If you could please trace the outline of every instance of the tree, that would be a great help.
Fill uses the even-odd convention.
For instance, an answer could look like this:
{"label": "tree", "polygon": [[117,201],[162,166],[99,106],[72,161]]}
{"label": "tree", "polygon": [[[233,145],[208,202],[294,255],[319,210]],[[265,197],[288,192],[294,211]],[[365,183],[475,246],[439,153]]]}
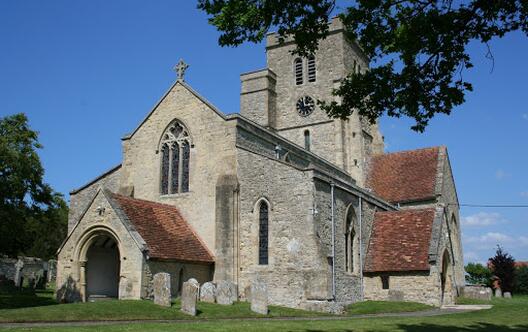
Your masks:
{"label": "tree", "polygon": [[[479,41],[487,45],[495,37],[502,37],[508,32],[521,30],[528,35],[528,0],[470,0],[464,1],[442,0],[359,0],[352,2],[340,15],[350,39],[356,40],[371,62],[371,69],[363,73],[351,73],[333,93],[341,98],[341,103],[318,101],[330,117],[346,119],[354,110],[374,122],[382,113],[395,117],[407,116],[415,120],[412,130],[423,132],[430,119],[439,113],[450,114],[454,107],[464,103],[466,92],[472,91],[472,85],[463,79],[462,72],[473,66],[467,48],[471,41]],[[317,49],[319,41],[329,35],[327,21],[335,8],[335,0],[198,0],[198,7],[210,15],[209,22],[220,31],[219,44],[223,46],[237,46],[244,42],[260,42],[270,29],[276,29],[281,39],[292,36],[297,45],[295,53],[302,55],[313,54]],[[491,51],[486,56],[491,57]]]}
{"label": "tree", "polygon": [[514,284],[514,292],[518,294],[528,294],[528,266],[519,266],[515,269]]}
{"label": "tree", "polygon": [[[33,246],[37,243],[54,237],[63,238],[67,221],[64,211],[68,209],[60,194],[53,192],[50,186],[43,181],[44,170],[36,150],[42,148],[38,141],[38,134],[29,127],[27,117],[23,114],[11,115],[0,119],[0,253],[12,256],[28,253]],[[46,256],[50,256],[50,249],[43,252],[34,249],[33,253]],[[53,224],[55,227],[46,228]]]}
{"label": "tree", "polygon": [[491,279],[492,275],[491,270],[479,263],[469,263],[465,266],[466,276],[466,280],[469,284],[478,285],[482,285],[491,286]]}
{"label": "tree", "polygon": [[515,260],[511,255],[504,251],[500,245],[497,245],[497,249],[494,257],[490,258],[488,264],[491,270],[492,274],[498,278],[500,283],[501,290],[504,292],[511,292],[513,289],[513,285],[515,269]]}

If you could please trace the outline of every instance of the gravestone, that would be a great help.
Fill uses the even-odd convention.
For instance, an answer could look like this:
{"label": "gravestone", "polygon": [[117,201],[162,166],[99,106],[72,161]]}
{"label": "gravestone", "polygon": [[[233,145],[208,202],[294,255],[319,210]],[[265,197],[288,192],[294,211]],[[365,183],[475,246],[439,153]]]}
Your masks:
{"label": "gravestone", "polygon": [[498,289],[495,289],[495,297],[502,297],[502,292],[500,288],[496,288]]}
{"label": "gravestone", "polygon": [[23,261],[19,259],[15,264],[15,267],[16,269],[14,282],[16,287],[22,287],[22,282],[23,276],[22,271],[24,264],[24,262]]}
{"label": "gravestone", "polygon": [[181,304],[181,311],[187,314],[194,316],[196,315],[196,306],[199,290],[199,284],[190,280],[183,283],[182,289]]}
{"label": "gravestone", "polygon": [[493,293],[492,289],[490,287],[476,286],[466,286],[462,288],[463,290],[463,295],[464,297],[473,299],[490,301],[492,297]]}
{"label": "gravestone", "polygon": [[214,283],[210,282],[206,282],[201,286],[200,291],[200,301],[205,302],[211,303],[215,303],[216,297],[216,287]]}
{"label": "gravestone", "polygon": [[511,299],[512,297],[511,292],[504,292],[503,297],[504,295],[504,299],[505,298]]}
{"label": "gravestone", "polygon": [[257,280],[252,283],[251,288],[251,311],[261,314],[266,315],[268,314],[268,298],[267,285],[261,281]]}
{"label": "gravestone", "polygon": [[228,305],[232,305],[237,299],[237,285],[228,281],[222,280],[217,283],[216,300],[218,304]]}
{"label": "gravestone", "polygon": [[388,297],[389,301],[395,301],[399,302],[404,301],[404,292],[400,290],[392,290],[392,289],[388,291]]}
{"label": "gravestone", "polygon": [[154,303],[158,305],[170,307],[171,305],[171,289],[170,274],[162,272],[154,275],[153,282]]}

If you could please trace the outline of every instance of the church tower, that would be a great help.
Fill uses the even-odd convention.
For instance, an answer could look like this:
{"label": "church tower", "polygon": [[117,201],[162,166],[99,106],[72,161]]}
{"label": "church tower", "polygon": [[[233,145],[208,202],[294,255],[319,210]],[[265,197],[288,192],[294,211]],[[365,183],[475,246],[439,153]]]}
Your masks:
{"label": "church tower", "polygon": [[272,33],[267,36],[267,68],[263,70],[242,74],[241,105],[241,114],[331,162],[349,173],[360,186],[364,183],[365,170],[371,155],[383,153],[383,140],[377,124],[372,125],[354,113],[347,120],[331,119],[317,104],[317,100],[331,101],[336,99],[331,93],[350,72],[368,70],[368,60],[362,53],[357,44],[347,38],[341,21],[335,17],[330,24],[330,32],[328,37],[320,42],[318,50],[315,55],[307,58],[292,54],[295,44],[293,40],[287,40],[281,44],[276,33]]}

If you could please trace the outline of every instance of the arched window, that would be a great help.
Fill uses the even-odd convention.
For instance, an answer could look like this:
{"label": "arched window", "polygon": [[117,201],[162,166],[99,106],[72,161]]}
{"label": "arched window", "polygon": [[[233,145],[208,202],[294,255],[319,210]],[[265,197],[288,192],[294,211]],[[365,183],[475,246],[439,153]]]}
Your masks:
{"label": "arched window", "polygon": [[352,206],[349,206],[346,217],[345,230],[345,271],[352,273],[356,271],[355,267],[359,262],[356,261],[357,252],[358,252],[357,238],[355,230],[355,223],[356,215],[354,210]]}
{"label": "arched window", "polygon": [[294,67],[295,81],[296,85],[302,85],[303,83],[303,62],[302,58],[299,57],[294,60]]}
{"label": "arched window", "polygon": [[161,194],[165,195],[185,192],[189,192],[189,171],[190,149],[191,144],[190,137],[186,128],[179,121],[175,120],[168,127],[163,135],[160,143],[161,157]]}
{"label": "arched window", "polygon": [[316,80],[316,67],[315,56],[311,55],[310,57],[309,55],[307,62],[308,80],[310,82],[315,82]]}
{"label": "arched window", "polygon": [[269,212],[269,207],[267,203],[263,200],[260,204],[259,209],[259,265],[268,265],[268,234]]}
{"label": "arched window", "polygon": [[310,132],[309,130],[305,130],[304,133],[304,145],[306,150],[310,151],[311,145],[311,141]]}

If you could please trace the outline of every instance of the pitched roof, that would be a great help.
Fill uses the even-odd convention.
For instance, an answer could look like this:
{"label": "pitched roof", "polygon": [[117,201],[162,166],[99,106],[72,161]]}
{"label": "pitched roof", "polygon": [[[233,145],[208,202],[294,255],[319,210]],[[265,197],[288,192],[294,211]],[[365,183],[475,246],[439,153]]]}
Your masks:
{"label": "pitched roof", "polygon": [[375,194],[392,203],[427,200],[434,198],[439,154],[440,147],[429,148],[386,154],[375,156],[372,160],[367,178],[367,187],[372,189]]}
{"label": "pitched roof", "polygon": [[431,239],[432,228],[435,215],[435,209],[408,209],[410,210],[394,211],[376,212],[371,236],[366,257],[365,266],[365,272],[384,272],[407,271],[422,271],[429,270],[429,263],[428,256]]}
{"label": "pitched roof", "polygon": [[210,263],[214,262],[214,258],[208,249],[191,227],[183,218],[176,207],[168,205],[145,200],[137,199],[112,193],[111,197],[119,206],[119,207],[146,243],[149,251],[149,257],[156,259],[186,261],[193,262]]}

